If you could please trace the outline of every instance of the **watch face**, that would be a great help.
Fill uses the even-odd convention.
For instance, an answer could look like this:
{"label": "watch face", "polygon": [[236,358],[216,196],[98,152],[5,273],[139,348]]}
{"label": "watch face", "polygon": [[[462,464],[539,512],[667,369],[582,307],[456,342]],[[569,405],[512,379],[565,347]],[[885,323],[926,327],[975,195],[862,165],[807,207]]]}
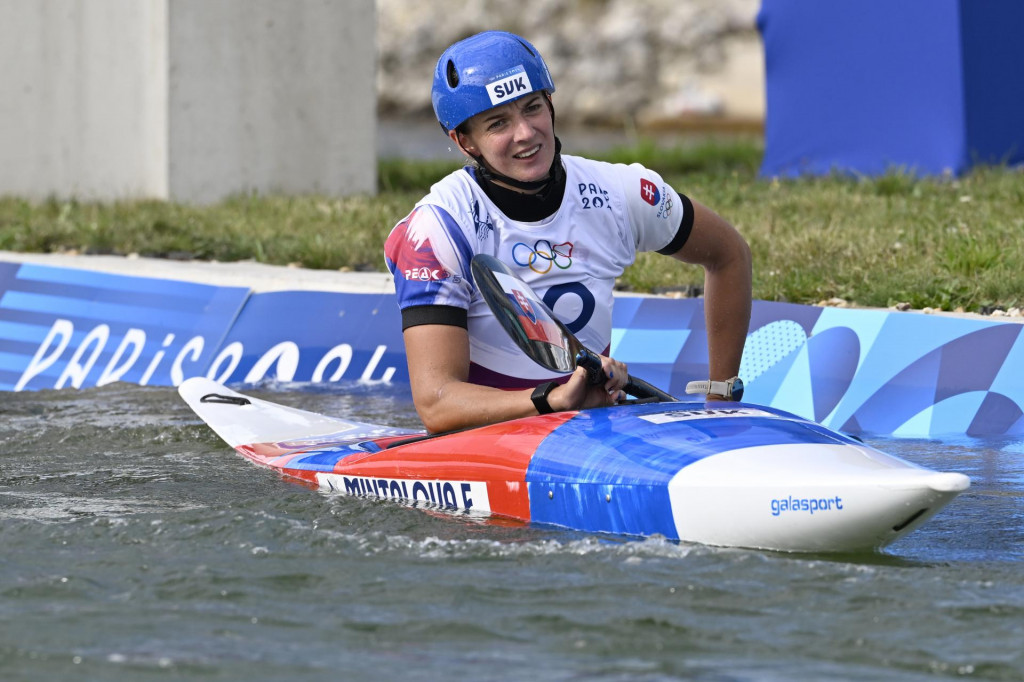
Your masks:
{"label": "watch face", "polygon": [[732,399],[739,402],[742,398],[744,391],[744,385],[742,380],[737,377],[733,382],[731,394]]}

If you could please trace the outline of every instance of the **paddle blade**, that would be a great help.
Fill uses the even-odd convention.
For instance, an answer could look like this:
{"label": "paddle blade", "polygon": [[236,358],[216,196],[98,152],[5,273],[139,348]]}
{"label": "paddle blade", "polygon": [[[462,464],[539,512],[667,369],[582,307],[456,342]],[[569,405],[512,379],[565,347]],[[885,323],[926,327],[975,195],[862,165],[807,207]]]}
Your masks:
{"label": "paddle blade", "polygon": [[567,373],[574,371],[576,354],[582,347],[572,334],[552,313],[531,288],[510,270],[505,264],[493,257],[485,254],[478,254],[472,258],[471,268],[475,282],[486,302],[509,335],[528,356],[543,367],[552,371]]}
{"label": "paddle blade", "polygon": [[[589,383],[600,384],[607,380],[602,370],[600,357],[585,347],[562,322],[557,319],[536,293],[501,261],[487,254],[478,254],[472,258],[471,268],[474,279],[486,303],[507,332],[524,352],[537,363],[551,371],[567,373],[573,372],[578,364],[587,368]],[[624,389],[628,394],[643,398],[654,398],[660,401],[676,401],[674,397],[642,380],[629,376]]]}

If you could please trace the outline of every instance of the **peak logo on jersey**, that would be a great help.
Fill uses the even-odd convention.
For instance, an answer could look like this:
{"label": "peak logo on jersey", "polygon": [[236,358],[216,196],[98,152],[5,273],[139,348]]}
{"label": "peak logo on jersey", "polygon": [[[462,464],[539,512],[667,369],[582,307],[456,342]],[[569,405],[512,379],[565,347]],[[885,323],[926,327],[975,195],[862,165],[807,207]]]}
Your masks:
{"label": "peak logo on jersey", "polygon": [[413,281],[439,281],[447,278],[449,275],[444,269],[438,268],[433,268],[422,266],[422,267],[407,269],[403,271],[403,276],[406,280]]}
{"label": "peak logo on jersey", "polygon": [[450,274],[438,261],[428,240],[417,240],[408,235],[413,213],[406,219],[399,223],[389,236],[385,244],[385,256],[393,265],[392,272],[399,274],[407,281],[439,281],[449,278]]}
{"label": "peak logo on jersey", "polygon": [[533,88],[524,67],[521,65],[499,75],[499,79],[485,86],[492,105],[496,106],[524,94],[532,92]]}
{"label": "peak logo on jersey", "polygon": [[642,178],[640,182],[640,193],[643,200],[652,206],[657,206],[661,198],[660,193],[656,185],[651,181]]}

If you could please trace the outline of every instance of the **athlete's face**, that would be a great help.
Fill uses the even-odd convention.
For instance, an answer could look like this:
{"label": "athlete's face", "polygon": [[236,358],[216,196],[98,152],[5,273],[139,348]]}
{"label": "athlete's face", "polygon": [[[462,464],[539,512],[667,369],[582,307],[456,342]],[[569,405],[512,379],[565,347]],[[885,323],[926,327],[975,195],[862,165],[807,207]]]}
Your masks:
{"label": "athlete's face", "polygon": [[555,148],[552,114],[545,93],[537,92],[481,113],[468,120],[465,135],[454,130],[449,133],[452,139],[471,155],[482,156],[493,171],[524,182],[542,180],[547,176],[554,158]]}

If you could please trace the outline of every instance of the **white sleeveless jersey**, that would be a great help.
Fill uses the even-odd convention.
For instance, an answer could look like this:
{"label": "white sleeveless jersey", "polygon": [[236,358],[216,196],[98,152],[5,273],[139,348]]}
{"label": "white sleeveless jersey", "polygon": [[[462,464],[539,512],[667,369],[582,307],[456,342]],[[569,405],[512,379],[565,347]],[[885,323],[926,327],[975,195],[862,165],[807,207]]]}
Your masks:
{"label": "white sleeveless jersey", "polygon": [[394,275],[399,307],[442,305],[465,309],[471,346],[471,381],[506,388],[525,387],[558,377],[530,360],[516,345],[491,312],[473,282],[469,263],[476,253],[489,253],[505,263],[538,294],[586,347],[606,354],[610,345],[614,283],[638,252],[662,249],[676,237],[685,209],[680,196],[656,173],[638,165],[611,164],[572,156],[561,156],[566,172],[566,189],[559,210],[539,222],[512,221],[494,205],[466,167],[443,178],[392,231],[385,245],[386,263]]}

